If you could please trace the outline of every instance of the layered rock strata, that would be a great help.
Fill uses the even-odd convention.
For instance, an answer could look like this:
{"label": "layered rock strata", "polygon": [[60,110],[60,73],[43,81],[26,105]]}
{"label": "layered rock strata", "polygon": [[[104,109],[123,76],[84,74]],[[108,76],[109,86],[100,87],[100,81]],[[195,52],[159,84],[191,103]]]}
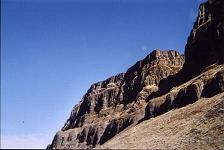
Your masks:
{"label": "layered rock strata", "polygon": [[155,50],[153,52],[137,63],[128,69],[126,73],[122,73],[97,83],[93,84],[83,97],[79,104],[74,107],[69,118],[62,129],[56,134],[52,143],[48,148],[93,148],[99,144],[103,144],[117,134],[131,125],[136,123],[144,117],[144,111],[146,103],[145,100],[151,93],[158,90],[158,85],[161,80],[166,78],[170,75],[176,74],[181,69],[185,59],[177,51],[171,50],[167,51]]}
{"label": "layered rock strata", "polygon": [[[122,131],[127,132],[138,123],[142,125],[141,121],[150,120],[173,109],[177,109],[196,102],[199,99],[205,99],[224,92],[224,4],[224,0],[210,0],[200,5],[199,10],[199,14],[188,39],[185,49],[185,64],[183,57],[177,52],[172,50],[168,51],[155,50],[145,58],[128,69],[126,73],[122,73],[107,79],[107,80],[93,84],[83,97],[79,104],[74,107],[69,118],[62,129],[56,134],[52,143],[48,148],[92,148],[101,146]],[[222,134],[218,138],[223,136],[223,125],[220,129],[216,123],[217,130]],[[176,131],[180,133],[181,131]]]}
{"label": "layered rock strata", "polygon": [[153,149],[182,149],[186,150],[193,149],[214,150],[218,149],[220,150],[224,149],[224,127],[224,93],[222,93],[210,98],[202,98],[193,104],[188,105],[185,107],[178,109],[174,109],[162,115],[152,118],[141,123],[121,133],[96,149],[144,149],[148,148]]}
{"label": "layered rock strata", "polygon": [[199,7],[199,11],[198,16],[195,22],[188,38],[187,43],[185,47],[185,62],[183,67],[177,74],[169,76],[167,79],[161,81],[159,85],[159,91],[151,95],[148,99],[154,98],[162,95],[170,91],[174,87],[184,83],[191,79],[200,74],[214,64],[224,64],[224,1],[220,0],[210,0],[201,4]]}
{"label": "layered rock strata", "polygon": [[[193,103],[197,100],[202,97],[210,97],[215,95],[224,91],[223,87],[224,85],[224,73],[223,69],[224,57],[224,1],[220,0],[210,0],[210,1],[203,3],[199,6],[199,13],[196,21],[191,32],[185,47],[185,62],[182,69],[176,74],[172,75],[160,82],[159,86],[159,90],[151,94],[147,99],[149,103],[146,108],[146,118],[150,118],[151,114],[158,115],[167,111],[173,108],[182,107],[188,104]],[[155,109],[151,103],[157,99],[157,105]],[[200,78],[196,80],[195,77],[200,75]],[[209,74],[213,72],[213,75]],[[176,89],[175,92],[172,91]],[[219,71],[216,69],[219,68]],[[207,74],[204,76],[202,75]]]}

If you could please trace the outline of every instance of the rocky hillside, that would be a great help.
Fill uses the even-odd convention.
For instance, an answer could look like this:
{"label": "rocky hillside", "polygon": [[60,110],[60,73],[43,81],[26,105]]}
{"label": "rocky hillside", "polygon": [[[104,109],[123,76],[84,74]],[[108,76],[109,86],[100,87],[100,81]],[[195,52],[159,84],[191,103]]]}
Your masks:
{"label": "rocky hillside", "polygon": [[[200,5],[199,10],[199,14],[188,39],[185,49],[185,63],[183,56],[176,51],[172,50],[165,51],[155,50],[143,59],[131,67],[124,73],[119,74],[97,83],[93,84],[83,97],[79,104],[75,105],[69,117],[61,131],[58,131],[48,148],[92,148],[97,147],[110,148],[114,147],[119,148],[141,148],[137,146],[150,146],[149,142],[155,140],[153,135],[158,135],[150,130],[153,125],[153,118],[168,116],[166,114],[173,113],[177,115],[182,112],[178,110],[173,111],[173,109],[184,107],[189,104],[192,104],[192,112],[196,111],[196,105],[208,105],[206,104],[198,104],[197,100],[204,101],[208,99],[212,103],[206,110],[199,113],[201,116],[214,106],[218,100],[220,107],[224,107],[220,101],[223,97],[218,96],[214,102],[211,97],[224,92],[224,5],[224,0],[210,0]],[[178,124],[185,125],[189,128],[191,123],[186,121],[178,123],[178,117],[174,117],[174,122],[178,125],[177,130],[168,130],[169,126],[165,124],[162,128],[154,127],[159,133],[161,138],[156,138],[161,147],[174,148],[174,145],[168,146],[163,141],[162,137],[166,131],[173,134],[176,132],[181,135],[181,129]],[[137,128],[140,126],[148,129],[142,130],[150,133],[151,137],[145,137],[145,142],[140,145],[133,141],[137,138],[149,134],[140,132],[141,128]],[[133,130],[143,134],[134,134],[129,143],[136,143],[129,146],[124,144],[119,147],[119,144],[125,143],[128,132],[133,132]],[[223,138],[223,126],[217,127],[222,125],[218,122],[214,124],[214,128],[217,128],[216,132],[220,133]],[[185,120],[191,120],[194,116],[194,114],[189,113]],[[163,119],[158,119],[157,124],[162,123]],[[177,147],[181,147],[181,141]],[[147,124],[145,120],[152,123]],[[214,116],[210,114],[210,119]],[[205,139],[210,138],[205,135]],[[190,135],[188,140],[192,140]]]}
{"label": "rocky hillside", "polygon": [[118,149],[143,149],[147,148],[154,149],[201,149],[205,150],[218,149],[224,149],[224,109],[223,111],[224,103],[224,93],[223,93],[210,98],[203,98],[194,103],[182,108],[178,109],[174,109],[164,114],[159,116],[143,122],[121,133],[101,146],[96,149],[111,149],[109,148]]}
{"label": "rocky hillside", "polygon": [[52,143],[49,148],[93,148],[97,145],[101,145],[126,128],[137,123],[141,119],[144,117],[144,111],[146,104],[145,99],[153,92],[158,91],[158,85],[162,79],[166,78],[170,75],[176,74],[181,69],[185,59],[177,51],[171,50],[167,51],[155,50],[153,52],[137,63],[128,69],[126,73],[122,73],[97,83],[93,84],[83,97],[81,102],[74,107],[69,118],[62,129],[56,134]]}

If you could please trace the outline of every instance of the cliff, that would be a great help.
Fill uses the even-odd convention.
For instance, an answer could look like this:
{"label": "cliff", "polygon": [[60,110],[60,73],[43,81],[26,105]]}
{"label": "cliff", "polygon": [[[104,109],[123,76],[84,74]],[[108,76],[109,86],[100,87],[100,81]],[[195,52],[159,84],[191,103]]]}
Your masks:
{"label": "cliff", "polygon": [[145,99],[153,92],[158,90],[158,85],[161,80],[166,78],[170,75],[176,74],[181,69],[185,59],[176,51],[172,50],[167,51],[155,50],[143,59],[144,60],[139,61],[134,65],[128,69],[126,73],[122,73],[111,77],[103,81],[93,84],[82,98],[81,102],[74,107],[69,118],[62,129],[55,136],[50,148],[93,148],[99,144],[101,145],[126,128],[137,123],[141,119],[144,117],[144,111],[146,104]]}
{"label": "cliff", "polygon": [[152,149],[182,149],[186,150],[191,149],[201,149],[205,150],[218,149],[223,149],[224,147],[223,141],[224,137],[223,131],[224,121],[224,113],[223,109],[224,101],[224,93],[222,93],[210,98],[204,98],[200,99],[196,102],[185,107],[178,109],[174,109],[164,114],[154,118],[145,121],[131,128],[126,131],[121,133],[101,146],[96,149],[145,149],[147,148]]}
{"label": "cliff", "polygon": [[224,1],[220,0],[208,0],[210,1],[201,4],[199,8],[199,14],[188,39],[187,43],[185,47],[185,62],[182,69],[176,74],[172,75],[165,79],[160,82],[159,86],[159,90],[151,94],[147,98],[148,103],[145,110],[145,119],[160,115],[172,109],[179,108],[184,106],[188,104],[191,104],[201,98],[208,98],[216,95],[224,91],[224,66],[223,68],[224,53]]}
{"label": "cliff", "polygon": [[[150,138],[151,140],[151,145],[156,145],[152,138],[158,135],[151,130],[158,130],[161,138],[157,139],[159,146],[153,148],[173,148],[188,147],[185,145],[181,145],[181,141],[176,140],[179,145],[166,146],[167,142],[162,142],[165,137],[161,129],[153,126],[153,119],[158,121],[155,123],[158,124],[174,113],[173,121],[177,122],[176,129],[168,130],[169,125],[163,124],[164,132],[183,134],[183,137],[192,134],[195,132],[182,132],[180,126],[184,124],[188,128],[193,130],[193,124],[186,121],[182,122],[178,120],[178,115],[189,115],[185,119],[190,120],[194,118],[194,114],[188,113],[188,107],[192,112],[200,110],[196,106],[207,107],[200,112],[195,112],[196,115],[202,116],[212,111],[215,104],[219,104],[220,111],[223,109],[223,95],[215,97],[219,94],[224,92],[224,1],[220,0],[210,0],[200,5],[198,17],[188,38],[185,48],[185,58],[176,51],[172,50],[165,51],[159,50],[155,50],[143,59],[131,67],[125,72],[109,78],[105,80],[92,85],[79,103],[73,109],[70,116],[61,130],[55,136],[52,142],[48,147],[49,149],[56,148],[115,148],[141,148],[145,146],[150,146]],[[220,134],[217,138],[223,137],[223,126],[219,121],[224,119],[220,115],[216,118],[216,111],[209,119],[214,118],[214,123],[207,118],[208,124],[214,125],[215,131]],[[135,142],[135,138],[147,136],[147,132],[151,133],[151,137],[147,137],[149,143],[146,142],[139,145]],[[199,135],[205,138],[204,144],[208,144],[209,136],[216,138],[211,131],[209,134]],[[132,141],[126,142],[126,147],[121,144],[128,140],[127,136],[129,132],[134,134],[130,138]],[[224,148],[223,144],[219,141],[214,146]],[[186,140],[192,140],[190,136]],[[201,146],[199,141],[198,149]],[[206,102],[209,101],[208,107]],[[181,112],[182,108],[185,113]],[[209,127],[205,125],[203,128]],[[136,130],[136,134],[132,133]],[[130,143],[136,143],[131,145]]]}
{"label": "cliff", "polygon": [[204,3],[200,5],[197,19],[194,24],[186,45],[185,48],[185,53],[186,61],[184,65],[184,69],[186,69],[188,73],[190,69],[194,66],[194,68],[192,73],[199,73],[205,68],[215,63],[222,64],[224,63],[224,52],[223,47],[224,49],[224,2],[221,0],[208,0],[210,1]]}

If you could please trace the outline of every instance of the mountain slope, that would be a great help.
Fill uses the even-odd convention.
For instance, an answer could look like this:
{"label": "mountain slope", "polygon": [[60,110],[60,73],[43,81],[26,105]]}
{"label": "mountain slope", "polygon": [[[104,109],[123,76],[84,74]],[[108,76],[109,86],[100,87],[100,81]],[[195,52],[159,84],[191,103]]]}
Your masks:
{"label": "mountain slope", "polygon": [[161,80],[166,78],[170,75],[175,74],[181,69],[185,59],[177,51],[171,50],[167,51],[155,50],[143,59],[128,69],[126,73],[122,73],[97,83],[93,84],[84,96],[79,104],[74,107],[69,118],[62,129],[56,134],[52,143],[48,148],[93,148],[99,144],[101,145],[114,136],[126,128],[137,123],[141,119],[144,117],[144,111],[146,104],[145,99],[153,92],[158,90],[158,85]]}
{"label": "mountain slope", "polygon": [[[210,148],[222,148],[223,124],[219,121],[223,119],[222,115],[223,105],[223,94],[216,97],[219,93],[224,93],[224,0],[210,0],[201,4],[199,8],[199,14],[188,39],[185,49],[185,58],[176,51],[172,50],[166,51],[156,50],[128,69],[126,73],[122,73],[92,85],[80,102],[73,109],[69,118],[62,129],[55,136],[48,148],[93,148],[103,146],[100,148],[123,148],[135,148],[133,147],[144,148],[147,146],[158,148],[156,145],[162,148],[187,148],[187,146],[192,146],[192,141],[197,140],[195,143],[199,142],[198,148],[204,148],[203,143]],[[172,123],[163,126],[159,128],[153,124],[154,120],[158,120],[155,124],[163,124],[163,120],[168,119],[173,112],[174,117],[172,121],[177,124],[176,128],[172,127]],[[205,120],[209,123],[196,127],[194,121],[195,116],[199,117],[209,116]],[[142,138],[144,142],[140,145],[135,141],[138,136]],[[128,139],[125,139],[130,132],[133,132],[133,136],[130,136],[130,140],[127,144]],[[213,107],[217,104],[220,109],[213,112]],[[180,116],[189,115],[182,119],[178,119],[178,113]],[[163,142],[166,136],[171,138],[166,140],[171,143]],[[172,135],[178,135],[172,139],[166,132]],[[222,141],[214,142],[215,138]],[[212,132],[207,131],[212,126]],[[197,134],[198,130],[202,133]],[[185,137],[187,143],[183,140]],[[177,144],[171,144],[176,142]]]}
{"label": "mountain slope", "polygon": [[210,98],[203,98],[194,103],[182,108],[172,110],[164,114],[154,118],[145,121],[140,124],[135,126],[116,136],[110,140],[100,147],[96,147],[99,148],[106,149],[110,148],[117,149],[142,149],[146,148],[155,149],[213,149],[224,149],[224,93],[223,93]]}
{"label": "mountain slope", "polygon": [[128,149],[133,148],[137,149],[144,148],[161,149],[165,148],[171,149],[175,148],[186,149],[224,149],[224,126],[223,122],[224,116],[224,67],[223,63],[224,57],[224,1],[220,0],[210,0],[200,5],[199,10],[199,14],[189,37],[188,40],[185,51],[185,62],[182,69],[177,74],[169,76],[169,77],[161,81],[157,91],[150,94],[146,100],[148,103],[145,110],[145,117],[143,122],[136,126],[131,128],[120,134],[103,145],[99,148],[121,148]]}

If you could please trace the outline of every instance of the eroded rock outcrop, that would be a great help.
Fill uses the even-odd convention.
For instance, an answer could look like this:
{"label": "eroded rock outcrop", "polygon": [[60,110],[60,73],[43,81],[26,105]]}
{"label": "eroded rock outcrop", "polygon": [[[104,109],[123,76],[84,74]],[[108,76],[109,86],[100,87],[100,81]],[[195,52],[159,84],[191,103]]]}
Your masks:
{"label": "eroded rock outcrop", "polygon": [[145,111],[145,118],[149,119],[154,116],[157,116],[168,111],[173,108],[179,108],[187,105],[193,103],[199,99],[205,97],[207,98],[223,92],[224,78],[224,70],[223,65],[224,61],[224,1],[220,0],[211,0],[200,5],[199,10],[199,14],[188,39],[185,49],[185,62],[183,67],[176,75],[172,75],[165,79],[160,82],[158,91],[153,93],[147,98],[148,104]]}
{"label": "eroded rock outcrop", "polygon": [[164,114],[145,121],[119,134],[112,139],[107,142],[96,149],[148,149],[146,148],[154,149],[182,149],[186,150],[193,149],[213,150],[214,149],[224,149],[224,141],[223,143],[224,135],[224,93],[222,93],[210,98],[204,98],[200,99],[193,104],[188,105],[185,107],[178,109],[174,109]]}
{"label": "eroded rock outcrop", "polygon": [[224,65],[218,65],[207,71],[187,82],[176,87],[173,87],[171,91],[163,95],[156,98],[150,99],[146,107],[145,112],[145,119],[148,119],[162,114],[172,109],[180,108],[193,103],[197,101],[198,99],[203,98],[208,98],[216,95],[220,93],[224,92],[224,77],[223,79],[224,73]]}
{"label": "eroded rock outcrop", "polygon": [[147,56],[143,60],[139,61],[134,65],[128,69],[126,73],[122,73],[107,79],[107,80],[93,84],[84,96],[79,104],[74,107],[69,118],[66,122],[62,130],[58,132],[49,148],[93,148],[98,144],[103,144],[117,134],[131,125],[136,123],[144,117],[144,111],[146,103],[145,100],[151,93],[157,91],[160,80],[167,78],[170,75],[176,74],[181,69],[185,59],[177,51],[171,50],[167,51],[155,50]]}
{"label": "eroded rock outcrop", "polygon": [[[144,59],[136,63],[135,65],[128,69],[125,75],[123,80],[119,97],[120,102],[124,104],[125,105],[136,100],[136,97],[143,88],[144,87],[146,87],[144,92],[149,91],[148,95],[156,89],[156,88],[152,86],[158,86],[161,80],[166,78],[170,75],[172,75],[178,72],[181,68],[184,62],[183,60],[184,58],[178,52],[173,50],[169,51],[163,51],[155,50],[149,55]],[[152,87],[150,92],[150,88],[148,85]]]}
{"label": "eroded rock outcrop", "polygon": [[93,148],[103,144],[122,131],[127,130],[133,126],[140,123],[146,119],[150,119],[165,113],[172,109],[177,109],[196,102],[199,99],[208,98],[224,92],[224,13],[224,1],[220,0],[210,0],[200,5],[199,10],[199,14],[188,39],[185,49],[185,64],[183,56],[176,51],[172,50],[167,51],[155,50],[145,58],[128,69],[126,73],[122,73],[97,83],[93,84],[83,97],[79,104],[74,107],[69,118],[62,129],[56,134],[52,143],[48,148]]}
{"label": "eroded rock outcrop", "polygon": [[172,87],[174,87],[184,83],[191,79],[200,74],[210,66],[213,64],[224,64],[224,1],[220,0],[210,0],[201,4],[199,7],[199,11],[198,16],[194,24],[190,34],[188,38],[187,43],[185,47],[185,62],[183,67],[177,74],[169,76],[167,79],[161,81],[159,85],[159,89],[157,93],[152,94],[149,99],[157,97],[162,95],[170,91]]}
{"label": "eroded rock outcrop", "polygon": [[[199,10],[199,14],[188,39],[188,41],[185,48],[185,53],[186,61],[184,67],[188,72],[191,70],[191,73],[199,73],[205,68],[212,64],[217,63],[221,64],[224,63],[224,1],[220,0],[208,0],[210,1],[204,3],[200,5]],[[194,66],[194,68],[192,71],[192,66]]]}

